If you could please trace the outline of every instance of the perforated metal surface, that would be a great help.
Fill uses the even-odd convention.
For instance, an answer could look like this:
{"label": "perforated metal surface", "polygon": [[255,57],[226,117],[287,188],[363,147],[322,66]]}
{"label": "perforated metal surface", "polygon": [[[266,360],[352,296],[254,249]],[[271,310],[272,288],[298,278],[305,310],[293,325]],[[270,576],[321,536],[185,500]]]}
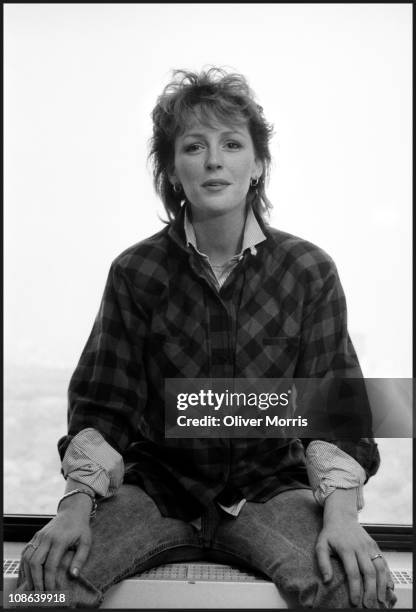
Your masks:
{"label": "perforated metal surface", "polygon": [[147,580],[151,579],[160,580],[175,580],[198,581],[235,582],[265,582],[265,580],[259,576],[227,565],[211,564],[197,564],[187,563],[185,564],[166,564],[149,570],[137,576],[138,579]]}
{"label": "perforated metal surface", "polygon": [[413,584],[413,571],[411,570],[390,570],[395,584]]}
{"label": "perforated metal surface", "polygon": [[21,562],[17,559],[6,559],[3,563],[3,575],[4,577],[11,576],[17,576],[20,563]]}

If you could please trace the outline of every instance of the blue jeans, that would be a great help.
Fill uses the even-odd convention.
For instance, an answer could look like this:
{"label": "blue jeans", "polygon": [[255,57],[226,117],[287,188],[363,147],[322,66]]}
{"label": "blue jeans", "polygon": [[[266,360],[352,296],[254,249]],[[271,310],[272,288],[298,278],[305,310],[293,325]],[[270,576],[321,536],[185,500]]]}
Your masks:
{"label": "blue jeans", "polygon": [[[90,553],[78,579],[71,578],[64,570],[58,571],[57,588],[70,593],[70,607],[98,607],[102,601],[106,590],[123,579],[164,563],[203,560],[233,564],[258,570],[274,582],[291,607],[350,608],[344,569],[338,559],[333,557],[334,576],[329,585],[323,585],[314,553],[315,542],[322,527],[322,509],[316,504],[310,490],[301,489],[284,492],[264,503],[247,502],[236,519],[226,514],[213,503],[204,513],[200,530],[181,520],[162,516],[153,500],[141,489],[133,485],[122,485],[117,495],[100,503],[96,519],[91,523],[93,540]],[[17,593],[25,590],[25,578],[21,573]],[[70,550],[66,555],[74,555]]]}

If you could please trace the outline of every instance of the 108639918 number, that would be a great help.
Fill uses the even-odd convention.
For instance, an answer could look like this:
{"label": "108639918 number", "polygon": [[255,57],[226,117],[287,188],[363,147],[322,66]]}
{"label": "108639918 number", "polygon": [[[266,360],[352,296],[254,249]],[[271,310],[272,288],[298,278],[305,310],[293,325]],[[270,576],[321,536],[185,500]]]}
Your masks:
{"label": "108639918 number", "polygon": [[69,603],[69,599],[66,593],[61,591],[49,591],[47,592],[31,591],[19,593],[9,593],[7,603],[15,607],[37,605],[41,604],[42,606],[51,607],[64,606]]}

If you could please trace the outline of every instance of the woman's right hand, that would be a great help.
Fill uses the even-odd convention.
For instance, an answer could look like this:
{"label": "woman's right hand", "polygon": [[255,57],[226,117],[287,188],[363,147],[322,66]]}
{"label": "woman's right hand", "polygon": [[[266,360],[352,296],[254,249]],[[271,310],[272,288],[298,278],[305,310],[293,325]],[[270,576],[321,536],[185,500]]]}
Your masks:
{"label": "woman's right hand", "polygon": [[[89,525],[91,506],[91,501],[86,495],[78,494],[65,499],[60,505],[57,515],[35,535],[25,548],[22,555],[22,562],[28,590],[45,591],[59,590],[56,581],[57,572],[58,568],[68,571],[74,576],[78,575],[88,556],[91,545],[91,530]],[[71,550],[75,551],[72,557],[66,553]],[[67,567],[61,567],[63,563]]]}

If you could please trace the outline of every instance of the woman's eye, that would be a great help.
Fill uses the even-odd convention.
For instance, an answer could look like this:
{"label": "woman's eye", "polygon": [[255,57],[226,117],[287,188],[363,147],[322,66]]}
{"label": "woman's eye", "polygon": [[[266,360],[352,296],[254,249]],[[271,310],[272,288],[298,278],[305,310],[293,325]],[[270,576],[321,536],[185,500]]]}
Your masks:
{"label": "woman's eye", "polygon": [[202,147],[202,145],[198,143],[191,143],[193,144],[186,145],[185,148],[185,152],[194,152],[199,151]]}
{"label": "woman's eye", "polygon": [[237,150],[241,148],[241,144],[237,142],[233,141],[226,143],[227,148],[228,148],[232,149]]}

